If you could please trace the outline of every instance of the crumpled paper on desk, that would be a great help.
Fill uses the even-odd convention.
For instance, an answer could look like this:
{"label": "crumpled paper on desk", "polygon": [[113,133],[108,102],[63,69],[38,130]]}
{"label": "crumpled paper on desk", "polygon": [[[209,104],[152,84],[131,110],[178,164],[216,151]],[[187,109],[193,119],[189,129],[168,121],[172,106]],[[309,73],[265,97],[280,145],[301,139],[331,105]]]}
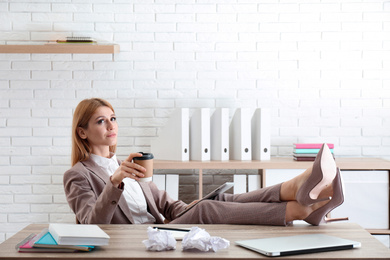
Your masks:
{"label": "crumpled paper on desk", "polygon": [[152,227],[148,227],[147,231],[149,240],[144,240],[143,243],[146,246],[147,250],[154,251],[162,251],[175,250],[176,248],[176,243],[177,243],[171,232],[162,230],[154,229]]}
{"label": "crumpled paper on desk", "polygon": [[230,242],[227,240],[223,238],[217,237],[213,237],[207,232],[205,230],[198,227],[192,227],[189,233],[185,235],[182,242],[182,246],[183,250],[188,250],[195,249],[206,252],[211,251],[217,252],[218,250],[227,248],[230,246]]}

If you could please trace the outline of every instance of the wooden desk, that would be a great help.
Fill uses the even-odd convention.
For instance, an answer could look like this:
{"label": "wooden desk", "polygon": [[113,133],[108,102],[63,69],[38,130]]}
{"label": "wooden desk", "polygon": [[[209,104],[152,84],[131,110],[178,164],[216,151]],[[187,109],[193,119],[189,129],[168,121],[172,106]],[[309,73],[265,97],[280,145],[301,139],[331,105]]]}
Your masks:
{"label": "wooden desk", "polygon": [[[216,252],[194,252],[182,251],[181,242],[177,243],[176,250],[172,251],[158,252],[153,252],[147,251],[142,241],[148,238],[146,230],[149,225],[100,225],[110,236],[110,245],[94,249],[94,251],[81,253],[18,253],[14,248],[17,243],[25,238],[31,233],[37,233],[47,226],[46,224],[31,224],[0,245],[0,259],[61,259],[160,259],[245,259],[270,258],[235,245],[235,241],[245,239],[250,239],[280,236],[289,236],[301,234],[320,233],[358,241],[362,243],[362,247],[357,249],[307,254],[285,257],[277,257],[277,259],[288,259],[292,258],[307,259],[390,259],[390,250],[378,241],[362,228],[356,224],[348,223],[335,223],[327,225],[315,226],[300,224],[286,227],[264,226],[220,225],[196,225],[209,231],[211,236],[218,236],[230,240],[230,247]],[[191,227],[191,225],[172,225],[172,227]]]}

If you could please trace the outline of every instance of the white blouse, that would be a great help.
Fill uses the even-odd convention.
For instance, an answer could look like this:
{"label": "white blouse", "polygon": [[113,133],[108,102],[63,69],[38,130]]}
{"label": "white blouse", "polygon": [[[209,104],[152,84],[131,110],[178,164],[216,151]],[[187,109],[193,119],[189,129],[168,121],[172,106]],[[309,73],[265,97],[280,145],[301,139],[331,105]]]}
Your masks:
{"label": "white blouse", "polygon": [[[123,179],[124,184],[124,190],[123,194],[132,214],[135,224],[155,223],[155,219],[147,210],[147,205],[145,197],[141,188],[138,182],[133,179],[129,178]],[[112,176],[119,166],[115,153],[111,158],[102,157],[91,153],[91,159],[99,166],[111,176]]]}

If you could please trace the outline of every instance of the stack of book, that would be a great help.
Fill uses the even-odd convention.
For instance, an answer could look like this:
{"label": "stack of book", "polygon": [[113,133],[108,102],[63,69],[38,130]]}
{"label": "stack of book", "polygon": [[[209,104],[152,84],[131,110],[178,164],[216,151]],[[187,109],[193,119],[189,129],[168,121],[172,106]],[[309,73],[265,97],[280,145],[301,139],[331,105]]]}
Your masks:
{"label": "stack of book", "polygon": [[[295,143],[293,147],[294,148],[293,152],[293,156],[294,160],[299,161],[314,161],[317,155],[323,144],[324,143]],[[327,143],[328,146],[334,158],[334,144]]]}
{"label": "stack of book", "polygon": [[66,40],[57,40],[57,43],[74,43],[78,44],[83,43],[96,43],[96,42],[93,38],[89,37],[66,37]]}
{"label": "stack of book", "polygon": [[38,234],[31,234],[15,246],[16,250],[19,252],[59,252],[63,253],[67,252],[90,251],[97,246],[108,245],[109,239],[110,237],[101,229],[96,225],[86,225],[64,224],[50,224],[49,228],[45,228]]}

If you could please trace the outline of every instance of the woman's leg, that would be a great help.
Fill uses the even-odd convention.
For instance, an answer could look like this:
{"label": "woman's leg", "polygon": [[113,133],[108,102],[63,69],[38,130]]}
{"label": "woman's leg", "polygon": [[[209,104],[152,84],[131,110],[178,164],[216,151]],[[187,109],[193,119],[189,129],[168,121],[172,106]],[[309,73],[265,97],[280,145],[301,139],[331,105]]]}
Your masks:
{"label": "woman's leg", "polygon": [[265,202],[269,203],[276,202],[281,202],[280,198],[281,186],[283,184],[277,184],[272,186],[263,188],[261,189],[252,191],[247,193],[237,194],[230,194],[224,193],[217,196],[214,200],[220,201],[233,202],[241,203],[258,202]]}
{"label": "woman's leg", "polygon": [[[308,178],[312,172],[312,168],[310,167],[301,174],[285,182],[268,187],[246,193],[238,194],[221,194],[214,199],[220,201],[238,202],[242,203],[255,202],[282,202],[295,201],[297,192],[302,185]],[[332,185],[324,189],[319,198],[332,196]]]}
{"label": "woman's leg", "polygon": [[[173,224],[246,224],[269,225],[285,225],[294,220],[302,220],[309,216],[312,212],[329,202],[327,201],[319,202],[309,206],[304,206],[295,201],[295,193],[310,172],[310,168],[307,171],[285,183],[275,185],[251,192],[236,195],[230,194],[221,194],[214,200],[206,200],[201,202],[188,212],[182,216],[170,222]],[[326,189],[319,195],[322,197],[329,196],[332,190]],[[282,197],[286,202],[281,201]]]}
{"label": "woman's leg", "polygon": [[257,225],[286,225],[286,207],[287,203],[263,203],[259,202],[241,203],[210,200],[204,200],[198,204],[192,209],[180,217],[170,222],[170,224],[228,224]]}
{"label": "woman's leg", "polygon": [[[300,188],[305,182],[308,179],[312,172],[312,168],[309,168],[306,170],[301,174],[286,182],[282,183],[280,190],[280,200],[283,201],[296,201],[296,199],[297,193]],[[320,193],[318,197],[318,199],[327,198],[331,197],[333,193],[333,189],[332,185],[329,185],[323,189]]]}
{"label": "woman's leg", "polygon": [[206,200],[201,202],[188,212],[182,216],[170,222],[172,224],[239,224],[276,225],[286,225],[286,207],[287,203],[280,203],[280,191],[281,183],[273,186],[250,192],[241,194],[221,194],[214,199],[216,200]]}
{"label": "woman's leg", "polygon": [[299,189],[302,185],[308,178],[310,175],[312,171],[312,167],[308,168],[304,172],[297,176],[287,181],[282,183],[280,191],[280,197],[281,201],[295,201],[296,199],[296,194]]}
{"label": "woman's leg", "polygon": [[308,217],[312,212],[328,203],[328,201],[319,202],[309,206],[304,206],[295,201],[275,203],[254,202],[242,203],[210,200],[206,200],[201,202],[188,212],[182,216],[170,222],[172,224],[219,224],[268,225],[273,225],[284,226],[295,220],[302,220]]}
{"label": "woman's leg", "polygon": [[312,212],[328,203],[330,201],[324,201],[316,203],[310,206],[304,206],[295,201],[289,201],[291,202],[287,202],[286,209],[286,213],[285,218],[287,223],[291,222],[295,220],[303,220],[307,218]]}

